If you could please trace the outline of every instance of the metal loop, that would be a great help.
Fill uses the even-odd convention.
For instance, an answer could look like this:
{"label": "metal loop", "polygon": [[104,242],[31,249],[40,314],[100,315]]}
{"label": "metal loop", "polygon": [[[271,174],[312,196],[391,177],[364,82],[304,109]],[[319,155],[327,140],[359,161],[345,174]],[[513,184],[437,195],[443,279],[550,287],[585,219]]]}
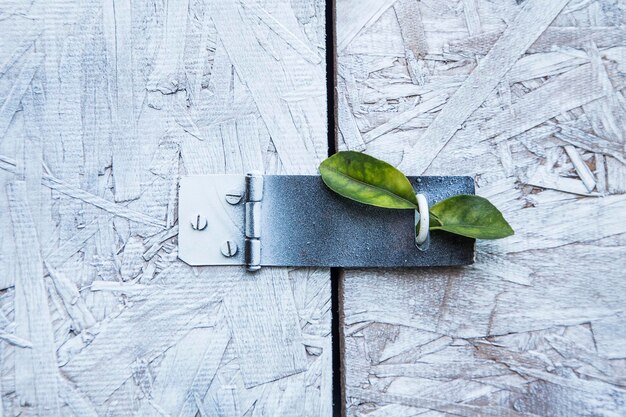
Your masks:
{"label": "metal loop", "polygon": [[429,233],[429,211],[428,202],[424,194],[416,194],[416,197],[418,205],[418,212],[416,212],[416,230],[415,242],[418,247],[423,250],[428,248],[423,246],[428,243]]}

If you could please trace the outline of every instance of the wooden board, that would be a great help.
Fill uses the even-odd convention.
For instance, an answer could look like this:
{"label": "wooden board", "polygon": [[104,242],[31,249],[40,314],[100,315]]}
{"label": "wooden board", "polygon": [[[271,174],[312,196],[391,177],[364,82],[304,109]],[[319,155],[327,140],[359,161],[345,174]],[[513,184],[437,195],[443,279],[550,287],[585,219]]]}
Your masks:
{"label": "wooden board", "polygon": [[83,1],[16,1],[0,5],[0,300],[0,415],[57,416],[262,416],[329,416],[332,411],[332,359],[330,319],[330,275],[328,270],[264,268],[259,274],[246,275],[241,268],[192,268],[177,260],[177,233],[191,219],[177,219],[177,187],[180,174],[241,173],[254,169],[277,174],[311,174],[326,155],[325,3],[320,0],[169,1],[91,0]]}
{"label": "wooden board", "polygon": [[626,330],[624,313],[626,254],[624,131],[626,119],[624,9],[612,1],[473,0],[451,1],[421,0],[373,1],[337,0],[338,75],[338,123],[341,149],[362,150],[402,168],[409,175],[475,175],[478,193],[491,199],[506,215],[517,234],[505,240],[477,243],[477,263],[472,267],[405,271],[346,271],[342,278],[345,405],[348,416],[565,416],[576,415],[613,416],[626,414]]}

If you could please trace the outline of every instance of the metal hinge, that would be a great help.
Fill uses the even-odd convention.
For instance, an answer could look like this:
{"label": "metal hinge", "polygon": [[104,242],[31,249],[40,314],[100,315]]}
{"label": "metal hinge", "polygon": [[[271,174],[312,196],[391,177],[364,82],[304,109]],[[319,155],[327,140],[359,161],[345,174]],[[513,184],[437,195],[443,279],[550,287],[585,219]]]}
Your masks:
{"label": "metal hinge", "polygon": [[[429,249],[420,251],[416,246],[415,212],[411,210],[391,210],[368,206],[346,199],[329,190],[318,176],[266,175],[252,172],[246,175],[215,175],[183,177],[180,182],[179,203],[179,258],[191,265],[245,265],[250,272],[265,266],[297,266],[358,268],[367,267],[408,267],[470,265],[474,258],[474,240],[442,232],[431,232]],[[424,194],[430,205],[449,197],[460,194],[474,194],[474,183],[471,177],[427,177],[408,177],[417,193]]]}
{"label": "metal hinge", "polygon": [[249,271],[255,271],[261,268],[261,221],[263,193],[263,175],[256,173],[248,173],[245,178],[245,194],[246,198],[244,216],[245,240],[245,262],[246,266]]}

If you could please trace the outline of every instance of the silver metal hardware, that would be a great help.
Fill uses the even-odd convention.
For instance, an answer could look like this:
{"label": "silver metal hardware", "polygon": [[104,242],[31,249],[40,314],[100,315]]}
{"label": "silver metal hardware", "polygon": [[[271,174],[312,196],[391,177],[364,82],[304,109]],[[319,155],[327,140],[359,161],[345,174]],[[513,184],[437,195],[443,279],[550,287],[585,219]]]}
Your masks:
{"label": "silver metal hardware", "polygon": [[226,195],[226,200],[229,204],[234,205],[239,204],[241,201],[243,196],[241,192],[242,191],[234,190],[230,190]]}
{"label": "silver metal hardware", "polygon": [[[302,266],[359,268],[376,267],[408,267],[465,265],[473,263],[475,240],[439,231],[431,232],[419,251],[416,247],[416,221],[420,217],[411,210],[392,210],[363,205],[339,196],[326,187],[319,176],[265,175],[251,173],[247,175],[213,175],[182,178],[180,184],[179,218],[195,219],[198,213],[206,214],[212,233],[197,233],[191,228],[181,228],[179,235],[179,258],[191,265],[245,265],[250,272],[265,266]],[[471,177],[408,177],[417,194],[423,194],[429,206],[454,195],[474,193],[474,183]],[[221,245],[230,240],[237,249],[230,257],[225,256]],[[231,205],[227,197],[234,190],[242,196],[239,204]]]}
{"label": "silver metal hardware", "polygon": [[261,268],[261,228],[262,222],[261,218],[262,212],[262,204],[264,188],[264,179],[262,174],[257,172],[252,172],[247,174],[245,179],[246,189],[246,199],[244,217],[245,222],[244,227],[246,240],[245,245],[246,253],[245,260],[248,271],[255,271]]}
{"label": "silver metal hardware", "polygon": [[[226,202],[225,197],[227,193],[237,189],[243,196],[245,189],[244,175],[211,175],[209,176],[189,176],[181,178],[180,183],[179,210],[179,219],[195,219],[198,213],[204,213],[210,223],[210,232],[198,233],[191,228],[183,227],[179,229],[179,256],[182,260],[191,265],[244,265],[244,215],[243,204],[231,205]],[[241,249],[234,256],[226,257],[221,252],[222,243],[231,240]]]}
{"label": "silver metal hardware", "polygon": [[235,256],[238,250],[237,244],[233,241],[232,240],[228,240],[223,243],[220,248],[222,254],[226,257],[230,257]]}
{"label": "silver metal hardware", "polygon": [[247,270],[251,272],[259,270],[261,267],[261,241],[257,239],[247,239],[245,249],[246,250],[245,257],[245,261]]}
{"label": "silver metal hardware", "polygon": [[197,214],[195,218],[191,221],[191,226],[193,230],[197,231],[201,231],[205,230],[208,224],[207,218],[199,214]]}
{"label": "silver metal hardware", "polygon": [[429,233],[430,221],[428,201],[424,194],[416,194],[416,199],[418,203],[418,210],[415,211],[415,226],[416,230],[415,237],[415,243],[418,249],[424,251],[429,248]]}

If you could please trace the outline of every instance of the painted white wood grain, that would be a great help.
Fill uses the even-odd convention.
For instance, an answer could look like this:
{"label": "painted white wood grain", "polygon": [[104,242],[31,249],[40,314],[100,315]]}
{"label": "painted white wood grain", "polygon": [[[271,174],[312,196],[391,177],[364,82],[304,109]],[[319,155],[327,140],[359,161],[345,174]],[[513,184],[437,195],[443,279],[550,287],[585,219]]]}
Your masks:
{"label": "painted white wood grain", "polygon": [[[623,26],[625,15],[607,2],[495,2],[483,1],[441,2],[422,0],[419,4],[428,50],[423,59],[428,72],[423,85],[414,78],[407,50],[405,19],[396,8],[360,21],[361,28],[338,25],[338,39],[351,38],[350,43],[337,54],[345,100],[338,101],[343,120],[354,120],[361,136],[372,141],[345,140],[341,149],[357,149],[385,159],[410,173],[475,175],[479,193],[494,202],[511,222],[517,234],[504,240],[478,242],[476,264],[470,267],[414,270],[345,270],[342,281],[345,387],[347,416],[551,416],[584,415],[615,416],[624,414],[624,338],[623,309],[626,230],[623,223],[626,199],[619,187],[608,187],[607,164],[614,164],[613,184],[623,183],[624,136],[622,132],[624,74],[614,71],[619,60],[607,52],[624,45]],[[442,106],[402,119],[436,94],[450,96]],[[349,1],[338,2],[338,21],[350,20]],[[527,23],[516,28],[522,17]]]}
{"label": "painted white wood grain", "polygon": [[[132,76],[133,59],[131,2],[127,0],[110,0],[103,3],[103,28],[106,45],[107,66],[112,70],[109,75],[108,92],[111,103],[111,117],[113,130],[111,137],[113,164],[113,178],[115,182],[115,201],[127,201],[138,197],[140,193],[140,177],[136,166],[142,162],[141,148],[136,127],[134,86]],[[168,59],[163,59],[158,62],[177,62],[174,57],[169,56]],[[171,45],[165,42],[163,46]]]}
{"label": "painted white wood grain", "polygon": [[347,47],[363,29],[367,27],[374,22],[387,10],[396,2],[392,0],[378,1],[380,0],[369,0],[365,1],[355,0],[347,0],[336,4],[337,11],[336,15],[337,23],[337,28],[341,28],[337,32],[337,50],[341,51]]}
{"label": "painted white wood grain", "polygon": [[15,310],[16,336],[29,341],[32,346],[27,348],[19,347],[15,353],[15,388],[22,404],[34,404],[38,415],[60,416],[58,385],[59,374],[56,364],[54,343],[47,295],[45,290],[43,268],[39,244],[34,221],[27,204],[25,183],[19,180],[7,185],[6,189],[13,226],[13,236],[16,246],[24,250],[17,250],[17,274],[15,282]]}
{"label": "painted white wood grain", "polygon": [[124,0],[16,2],[1,6],[0,32],[16,39],[0,44],[0,210],[8,216],[0,216],[0,311],[1,375],[1,411],[6,415],[69,416],[330,415],[332,408],[332,358],[330,332],[330,277],[328,271],[267,269],[251,276],[239,268],[191,268],[177,259],[177,188],[180,175],[199,173],[241,173],[254,168],[270,173],[313,173],[326,152],[325,3],[317,0],[139,2]]}
{"label": "painted white wood grain", "polygon": [[493,138],[497,142],[505,140],[522,133],[561,114],[604,96],[605,92],[592,71],[591,66],[587,64],[571,70],[553,79],[520,98],[513,104],[478,127],[485,140]]}
{"label": "painted white wood grain", "polygon": [[428,167],[436,156],[469,116],[478,108],[520,57],[545,29],[563,8],[569,0],[560,0],[547,3],[540,1],[529,0],[524,2],[519,12],[484,59],[480,60],[476,68],[451,98],[447,105],[428,128],[417,146],[406,150],[402,163],[400,167],[411,173],[423,173]]}
{"label": "painted white wood grain", "polygon": [[[553,26],[547,28],[532,45],[528,49],[528,53],[549,52],[555,47],[564,47],[581,48],[583,45],[591,40],[597,44],[602,48],[607,48],[622,44],[626,33],[624,27],[612,26]],[[477,54],[481,55],[485,55],[493,46],[502,33],[500,30],[495,32],[487,32],[466,38],[456,39],[449,43],[449,51],[469,56]]]}
{"label": "painted white wood grain", "polygon": [[44,54],[32,52],[24,56],[22,65],[18,76],[9,92],[4,98],[2,106],[0,108],[0,137],[4,137],[7,131],[15,113],[19,110],[20,103],[23,96],[26,92],[36,72],[39,68],[44,58]]}
{"label": "painted white wood grain", "polygon": [[[282,99],[282,95],[293,91],[295,86],[308,84],[323,85],[325,78],[321,67],[309,64],[289,46],[281,45],[275,41],[277,47],[283,48],[285,64],[255,45],[262,41],[268,34],[258,27],[256,35],[246,10],[234,2],[219,2],[212,6],[213,20],[229,57],[240,79],[244,82],[253,98],[271,136],[274,145],[279,154],[290,155],[281,160],[286,173],[314,173],[316,167],[309,155],[316,155],[318,159],[323,158],[323,154],[317,154],[325,136],[325,129],[319,129],[324,120],[325,108],[319,105],[324,102],[317,99],[310,99],[292,106]],[[284,65],[289,65],[294,74],[287,73]],[[311,123],[318,129],[310,129]],[[267,39],[270,48],[272,39]]]}
{"label": "painted white wood grain", "polygon": [[425,84],[425,79],[429,72],[425,67],[423,58],[428,52],[428,47],[419,2],[411,0],[401,0],[395,2],[393,7],[400,26],[407,65],[413,83],[420,85]]}

